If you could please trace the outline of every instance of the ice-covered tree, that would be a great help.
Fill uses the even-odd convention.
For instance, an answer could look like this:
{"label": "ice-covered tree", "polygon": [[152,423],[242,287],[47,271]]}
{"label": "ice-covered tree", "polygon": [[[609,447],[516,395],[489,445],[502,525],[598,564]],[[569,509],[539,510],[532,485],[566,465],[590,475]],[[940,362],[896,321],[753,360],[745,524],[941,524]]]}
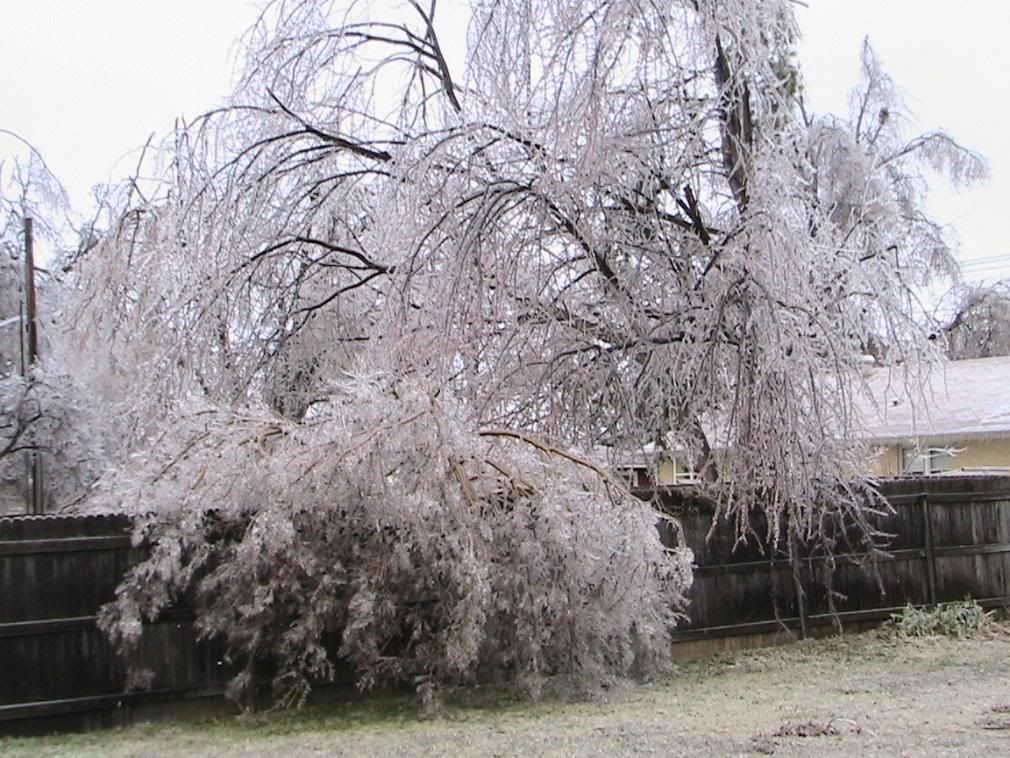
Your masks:
{"label": "ice-covered tree", "polygon": [[948,356],[953,359],[966,359],[1010,355],[1010,282],[1003,280],[991,285],[963,285],[953,291],[953,311],[942,329]]}
{"label": "ice-covered tree", "polygon": [[[510,434],[552,450],[635,450],[648,444],[686,451],[719,511],[746,539],[754,527],[779,548],[838,538],[838,523],[855,524],[861,540],[873,542],[864,483],[851,479],[860,459],[849,410],[869,334],[886,339],[892,359],[915,360],[931,348],[917,322],[916,289],[952,267],[948,240],[922,210],[927,169],[966,183],[984,176],[985,163],[940,131],[910,138],[897,94],[868,49],[849,118],[821,117],[804,110],[792,4],[786,0],[682,0],[658,5],[631,0],[495,0],[451,9],[410,1],[376,16],[373,4],[280,0],[269,4],[249,37],[245,72],[229,106],[178,128],[161,154],[164,193],[127,209],[116,237],[87,262],[80,332],[94,350],[128,363],[145,388],[132,410],[133,447],[150,454],[169,420],[183,454],[171,464],[195,494],[211,487],[196,451],[209,432],[182,415],[254,409],[298,430],[316,423],[351,378],[377,370],[462,405],[471,432]],[[168,514],[180,514],[154,463],[128,471],[120,491]],[[238,482],[251,461],[231,454],[213,481]],[[289,446],[263,442],[264,456],[308,466]],[[571,481],[559,478],[560,490],[546,500],[569,508]],[[425,475],[452,479],[451,467],[435,466]],[[205,528],[176,515],[171,528]],[[314,508],[307,494],[284,507]]]}
{"label": "ice-covered tree", "polygon": [[[951,266],[947,239],[923,211],[925,167],[969,183],[985,174],[981,160],[938,131],[909,140],[899,100],[867,48],[850,118],[818,117],[802,109],[799,67],[792,54],[796,30],[789,2],[727,3],[548,2],[536,7],[519,0],[471,6],[465,65],[451,70],[433,9],[410,3],[380,19],[364,4],[273,2],[250,35],[248,68],[230,106],[178,131],[165,153],[165,201],[132,211],[120,234],[127,252],[108,255],[94,308],[135,319],[117,337],[164,351],[149,364],[168,397],[199,395],[214,403],[265,403],[297,417],[340,371],[369,349],[396,356],[401,370],[439,378],[473,405],[480,423],[520,428],[586,447],[632,445],[651,440],[684,446],[707,477],[733,487],[733,502],[747,508],[759,491],[792,503],[811,501],[813,481],[831,481],[847,466],[847,401],[863,341],[878,332],[902,358],[923,349],[913,317],[915,288]],[[735,451],[717,462],[716,448]]]}
{"label": "ice-covered tree", "polygon": [[32,242],[37,254],[57,258],[76,237],[65,190],[35,148],[14,133],[0,128],[0,137],[16,148],[0,165],[0,480],[7,510],[20,511],[26,507],[29,464],[25,454],[39,457],[41,467],[31,466],[32,474],[43,480],[44,506],[55,510],[80,500],[110,461],[101,407],[94,403],[63,360],[73,358],[77,346],[60,338],[66,326],[61,281],[36,262],[34,284],[37,305],[35,317],[36,343],[42,360],[32,361],[27,348],[27,307],[26,220],[31,220]]}

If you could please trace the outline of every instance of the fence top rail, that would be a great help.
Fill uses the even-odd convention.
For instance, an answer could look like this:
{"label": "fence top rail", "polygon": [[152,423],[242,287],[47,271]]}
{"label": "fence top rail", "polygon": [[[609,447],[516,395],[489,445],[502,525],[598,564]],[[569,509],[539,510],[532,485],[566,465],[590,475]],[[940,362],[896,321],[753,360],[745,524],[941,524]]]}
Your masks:
{"label": "fence top rail", "polygon": [[[876,480],[876,489],[889,503],[896,504],[925,497],[932,502],[1010,500],[1010,475],[966,475],[962,476],[883,478]],[[32,528],[29,524],[89,524],[106,523],[117,526],[132,524],[134,516],[123,513],[75,513],[9,514],[0,515],[0,539],[8,538],[11,532],[17,533]],[[685,484],[649,487],[633,487],[631,492],[644,500],[656,499],[664,507],[696,508],[702,511],[710,509],[714,506],[695,485]]]}
{"label": "fence top rail", "polygon": [[[1010,500],[1010,475],[967,475],[963,476],[900,477],[875,479],[875,490],[890,503],[927,497],[931,502],[962,501]],[[631,490],[637,496],[646,500],[655,498],[663,505],[705,510],[713,508],[714,504],[704,496],[697,486],[689,484],[649,487],[636,487]]]}
{"label": "fence top rail", "polygon": [[0,541],[11,541],[68,537],[80,537],[127,533],[132,528],[133,518],[124,514],[47,514],[41,515],[7,516],[0,518]]}
{"label": "fence top rail", "polygon": [[22,514],[12,514],[0,515],[0,523],[11,522],[42,521],[46,522],[121,519],[133,518],[129,514],[118,512],[100,513],[78,512],[70,513]]}

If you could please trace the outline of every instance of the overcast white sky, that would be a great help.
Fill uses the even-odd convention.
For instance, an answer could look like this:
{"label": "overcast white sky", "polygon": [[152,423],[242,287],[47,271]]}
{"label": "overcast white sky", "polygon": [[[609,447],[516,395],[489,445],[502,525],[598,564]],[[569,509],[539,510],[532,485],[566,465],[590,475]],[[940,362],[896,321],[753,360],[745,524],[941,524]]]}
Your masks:
{"label": "overcast white sky", "polygon": [[[258,3],[251,0],[0,0],[0,127],[14,131],[33,142],[69,190],[76,207],[84,208],[92,185],[129,175],[136,161],[136,150],[152,132],[165,133],[180,113],[191,118],[216,105],[228,90],[235,67],[235,42],[257,17]],[[887,71],[904,91],[918,129],[946,128],[965,144],[983,153],[990,162],[993,178],[985,187],[958,195],[938,190],[932,204],[935,215],[954,226],[962,241],[961,259],[968,279],[1010,276],[1010,245],[1006,240],[1010,192],[1010,89],[1006,73],[1010,68],[1010,3],[997,0],[810,0],[796,11],[805,36],[799,52],[810,106],[816,111],[844,111],[848,91],[858,80],[860,41],[868,35]],[[16,147],[0,135],[0,160]]]}

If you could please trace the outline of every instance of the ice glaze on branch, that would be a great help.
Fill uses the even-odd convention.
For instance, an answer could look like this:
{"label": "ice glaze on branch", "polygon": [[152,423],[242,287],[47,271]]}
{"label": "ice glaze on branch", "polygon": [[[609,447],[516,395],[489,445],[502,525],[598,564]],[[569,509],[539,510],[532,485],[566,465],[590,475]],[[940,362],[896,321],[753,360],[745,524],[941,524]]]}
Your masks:
{"label": "ice glaze on branch", "polygon": [[480,428],[505,428],[586,450],[655,450],[695,462],[710,492],[746,535],[754,508],[764,513],[770,539],[823,538],[825,520],[850,514],[858,498],[839,484],[861,461],[849,410],[866,344],[884,334],[894,359],[912,365],[932,348],[916,320],[914,289],[950,263],[950,241],[924,211],[923,170],[937,167],[966,182],[981,177],[983,165],[944,135],[903,135],[894,93],[870,56],[850,118],[820,117],[801,109],[795,23],[788,0],[681,0],[657,5],[624,0],[501,0],[473,3],[465,66],[450,72],[446,18],[415,1],[372,17],[368,5],[299,1],[272,4],[255,39],[234,106],[176,134],[166,197],[144,209],[130,255],[109,255],[90,292],[95,321],[122,318],[113,339],[93,338],[101,349],[122,357],[136,353],[160,414],[182,401],[271,408],[298,422],[311,417],[336,381],[376,366],[444,388],[469,409]]}

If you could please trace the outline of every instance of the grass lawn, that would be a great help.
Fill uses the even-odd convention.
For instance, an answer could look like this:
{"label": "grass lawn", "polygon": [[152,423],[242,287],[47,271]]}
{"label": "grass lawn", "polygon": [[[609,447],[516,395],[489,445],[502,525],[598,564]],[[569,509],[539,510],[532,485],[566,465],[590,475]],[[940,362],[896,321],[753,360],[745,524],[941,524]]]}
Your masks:
{"label": "grass lawn", "polygon": [[275,713],[172,724],[143,724],[124,729],[29,739],[0,738],[0,754],[18,756],[174,756],[233,755],[289,757],[305,755],[391,756],[744,755],[960,755],[1010,755],[1010,626],[1001,623],[978,637],[962,640],[939,637],[907,640],[876,632],[715,657],[679,665],[675,675],[661,681],[610,688],[589,701],[546,700],[535,704],[516,703],[493,691],[467,690],[454,693],[442,717],[422,720],[414,697],[385,695],[351,702],[340,699],[292,713]]}

